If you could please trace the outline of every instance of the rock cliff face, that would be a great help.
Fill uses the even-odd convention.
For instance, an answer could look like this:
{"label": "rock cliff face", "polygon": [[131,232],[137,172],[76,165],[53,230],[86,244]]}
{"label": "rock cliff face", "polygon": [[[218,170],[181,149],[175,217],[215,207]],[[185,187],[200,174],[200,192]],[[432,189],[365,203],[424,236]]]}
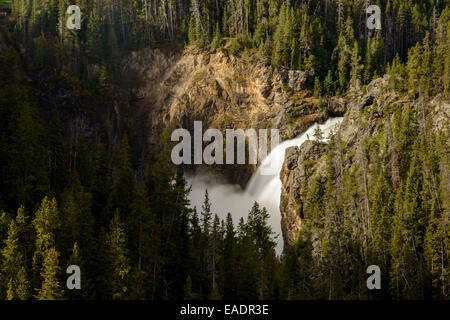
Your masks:
{"label": "rock cliff face", "polygon": [[[190,48],[181,53],[165,52],[158,49],[146,49],[132,54],[124,60],[123,67],[132,76],[137,78],[142,85],[135,89],[139,100],[139,117],[146,125],[147,146],[151,147],[156,145],[163,128],[167,128],[169,133],[178,128],[185,128],[193,132],[193,121],[203,121],[203,130],[210,128],[221,129],[225,134],[225,129],[265,129],[276,128],[280,129],[281,140],[290,139],[304,132],[313,122],[325,120],[326,115],[342,114],[344,110],[340,100],[330,100],[326,106],[320,107],[317,99],[311,98],[305,86],[312,78],[313,72],[289,71],[276,72],[262,63],[254,56],[234,56],[223,50],[213,54]],[[213,170],[220,171],[235,183],[245,185],[255,168],[251,166],[223,166]],[[208,170],[212,169],[203,167],[199,170]]]}
{"label": "rock cliff face", "polygon": [[[336,174],[340,177],[345,170],[352,170],[354,166],[363,163],[362,148],[366,139],[391,130],[389,129],[391,120],[387,121],[385,114],[390,105],[402,105],[411,104],[418,112],[422,110],[433,117],[432,130],[439,130],[448,126],[450,115],[450,104],[436,101],[429,102],[425,109],[417,102],[400,99],[395,92],[386,90],[388,78],[380,78],[373,81],[366,88],[364,95],[361,91],[349,93],[353,96],[349,103],[342,123],[337,133],[340,139],[345,145],[345,153],[341,154],[341,158],[334,161],[341,165]],[[305,188],[311,184],[315,177],[320,177],[325,184],[325,145],[308,141],[300,147],[294,147],[287,150],[285,156],[285,162],[280,177],[283,185],[281,197],[280,208],[282,219],[282,227],[285,246],[285,250],[289,250],[296,242],[303,220]],[[395,147],[391,140],[390,133],[387,133],[387,152],[392,153]],[[395,171],[392,178],[395,179]],[[396,181],[391,181],[395,185]]]}
{"label": "rock cliff face", "polygon": [[303,215],[303,200],[304,188],[307,182],[311,169],[321,158],[325,151],[325,145],[321,143],[317,143],[310,141],[306,141],[302,146],[287,149],[285,156],[285,160],[280,177],[282,184],[282,189],[280,203],[281,221],[284,244],[285,249],[294,246],[297,240],[297,236],[302,225]]}

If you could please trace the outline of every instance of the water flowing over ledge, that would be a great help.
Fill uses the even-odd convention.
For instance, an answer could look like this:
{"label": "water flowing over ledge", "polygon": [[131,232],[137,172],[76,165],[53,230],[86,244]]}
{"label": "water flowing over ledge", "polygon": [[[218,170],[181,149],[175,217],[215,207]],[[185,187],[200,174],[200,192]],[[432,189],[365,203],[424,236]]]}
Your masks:
{"label": "water flowing over ledge", "polygon": [[[325,141],[332,130],[336,131],[343,118],[333,118],[328,120],[325,124],[321,125],[316,124],[311,127],[302,135],[294,139],[283,142],[273,150],[271,152],[263,161],[258,170],[254,173],[249,182],[246,189],[246,192],[254,196],[257,201],[262,201],[260,203],[269,202],[276,207],[279,208],[281,192],[281,187],[280,173],[282,169],[286,150],[291,147],[297,146],[301,146],[307,139],[314,140],[314,132],[318,125],[324,134]],[[268,166],[270,165],[276,168],[274,175],[262,175],[261,170],[261,166]]]}
{"label": "water flowing over ledge", "polygon": [[[337,130],[343,118],[332,118],[322,125],[315,124],[308,129],[305,133],[294,139],[285,141],[275,148],[263,161],[251,178],[245,190],[237,185],[218,183],[213,183],[208,177],[202,176],[187,176],[187,180],[192,189],[190,196],[191,206],[196,208],[200,213],[205,194],[205,189],[207,189],[212,203],[211,208],[221,219],[225,219],[228,212],[232,214],[233,220],[236,226],[241,216],[245,219],[252,206],[255,201],[259,202],[261,206],[266,207],[270,215],[269,223],[275,233],[279,235],[277,239],[277,253],[281,254],[283,246],[281,234],[281,216],[279,207],[282,187],[280,177],[280,173],[282,169],[286,150],[291,147],[297,146],[301,146],[307,139],[314,140],[314,132],[318,125],[323,133],[325,140],[331,132]],[[262,175],[261,165],[266,167],[270,165],[275,168],[275,175]]]}

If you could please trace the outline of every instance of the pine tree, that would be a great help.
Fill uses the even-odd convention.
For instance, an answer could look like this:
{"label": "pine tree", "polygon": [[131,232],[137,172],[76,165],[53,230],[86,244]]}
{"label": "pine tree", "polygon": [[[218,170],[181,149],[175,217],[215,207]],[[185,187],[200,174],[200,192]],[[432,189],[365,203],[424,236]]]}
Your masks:
{"label": "pine tree", "polygon": [[423,60],[422,61],[423,49],[422,47],[418,42],[415,47],[411,48],[409,52],[408,67],[407,65],[408,75],[408,87],[415,95],[418,94],[420,85],[420,80],[423,75],[422,70],[423,70],[422,66]]}
{"label": "pine tree", "polygon": [[363,79],[365,83],[369,83],[372,79],[376,78],[383,73],[384,69],[383,68],[384,63],[383,58],[383,51],[385,51],[384,44],[380,33],[377,32],[376,38],[371,38],[367,39],[364,67],[364,72]]}
{"label": "pine tree", "polygon": [[203,202],[201,214],[202,218],[202,229],[204,236],[209,238],[210,233],[211,229],[212,212],[211,211],[211,203],[209,197],[208,190],[205,190],[205,195],[204,202]]}
{"label": "pine tree", "polygon": [[423,246],[425,227],[425,214],[420,196],[421,192],[422,179],[420,171],[420,165],[416,157],[414,158],[409,171],[405,189],[397,193],[397,197],[394,209],[395,214],[393,222],[393,231],[391,245],[391,255],[392,259],[391,276],[391,286],[396,298],[404,298],[413,299],[424,298],[424,276]]}
{"label": "pine tree", "polygon": [[128,255],[127,242],[123,225],[120,220],[119,214],[116,211],[116,213],[111,221],[109,232],[107,236],[107,250],[109,267],[108,278],[111,299],[126,299],[129,294],[129,278],[130,268]]}
{"label": "pine tree", "polygon": [[321,143],[324,139],[323,132],[319,126],[317,126],[315,130],[313,135],[315,139],[316,142],[317,140],[317,143]]}
{"label": "pine tree", "polygon": [[350,81],[352,86],[356,88],[360,80],[360,73],[362,69],[363,66],[360,65],[361,57],[360,59],[358,44],[355,40],[353,47],[353,49],[351,55],[351,74]]}
{"label": "pine tree", "polygon": [[311,225],[315,227],[319,227],[322,226],[322,221],[324,214],[324,186],[321,180],[323,179],[319,176],[312,181],[310,186],[307,189],[305,198],[304,209],[304,217],[309,220]]}
{"label": "pine tree", "polygon": [[202,281],[203,293],[207,296],[211,292],[212,278],[212,239],[211,235],[212,227],[212,218],[211,205],[208,192],[209,191],[205,190],[205,198],[202,207],[201,215],[202,239],[201,243],[202,247],[202,267],[203,277]]}
{"label": "pine tree", "polygon": [[[35,215],[35,217],[32,223],[36,233],[35,250],[32,261],[33,275],[33,285],[35,288],[40,286],[41,279],[40,276],[44,261],[48,256],[48,251],[56,245],[55,233],[60,229],[60,219],[56,199],[54,198],[50,200],[47,196],[42,201],[40,206]],[[52,260],[56,254],[52,253]]]}
{"label": "pine tree", "polygon": [[338,79],[339,87],[341,91],[346,89],[347,88],[350,59],[349,50],[348,46],[345,42],[344,36],[341,34],[339,38],[339,42],[338,45],[339,49],[338,72]]}
{"label": "pine tree", "polygon": [[227,300],[231,300],[237,298],[236,285],[235,280],[237,276],[236,265],[236,244],[235,232],[232,217],[228,212],[226,220],[226,229],[224,237],[224,242],[222,265],[221,271],[222,277],[221,285],[223,293],[223,298]]}
{"label": "pine tree", "polygon": [[[339,38],[336,50],[337,50],[337,60],[338,81],[341,92],[343,92],[348,88],[349,75],[351,70],[352,56],[352,51],[354,51],[354,46],[355,40],[354,33],[352,25],[353,23],[349,16],[345,24],[345,29],[342,30],[339,35]],[[357,61],[357,55],[354,60]]]}
{"label": "pine tree", "polygon": [[297,245],[297,250],[299,262],[299,278],[298,287],[301,300],[302,299],[308,299],[313,297],[313,284],[311,280],[311,276],[315,269],[312,252],[313,252],[313,247],[311,230],[309,225],[305,225],[300,232],[299,239]]}
{"label": "pine tree", "polygon": [[322,96],[322,85],[320,81],[319,77],[315,77],[314,86],[314,97],[319,98],[323,97]]}
{"label": "pine tree", "polygon": [[374,258],[377,263],[376,264],[383,268],[387,268],[389,264],[389,247],[391,231],[393,208],[393,192],[392,187],[384,172],[380,170],[375,188],[372,194],[371,207],[371,226],[372,226]]}
{"label": "pine tree", "polygon": [[334,83],[331,70],[328,70],[328,72],[324,82],[324,91],[327,96],[332,96],[334,93]]}
{"label": "pine tree", "polygon": [[437,216],[436,210],[433,210],[426,232],[424,241],[425,247],[424,255],[426,260],[426,267],[430,274],[431,282],[432,297],[435,299],[448,299],[450,291],[448,282],[449,272],[448,260],[449,252],[448,247],[449,243],[448,239],[449,235],[448,226],[449,223],[442,217]]}
{"label": "pine tree", "polygon": [[60,288],[59,279],[60,270],[58,256],[59,258],[59,254],[53,247],[48,250],[47,256],[44,261],[41,276],[43,279],[42,286],[38,293],[36,297],[39,300],[61,300],[63,297],[63,290]]}
{"label": "pine tree", "polygon": [[21,240],[19,237],[19,227],[14,219],[9,225],[8,237],[5,241],[5,247],[2,249],[1,254],[3,258],[1,268],[1,278],[3,283],[8,283],[7,296],[7,300],[20,299],[24,299],[28,298],[29,292],[28,282],[26,278],[24,258],[20,250],[19,241]]}
{"label": "pine tree", "polygon": [[450,58],[448,54],[450,43],[450,10],[447,6],[442,13],[439,19],[438,25],[436,29],[436,57],[434,57],[433,65],[434,78],[435,82],[435,88],[437,94],[443,87],[443,97],[450,101]]}
{"label": "pine tree", "polygon": [[17,214],[15,219],[18,230],[19,244],[19,248],[23,258],[27,273],[35,248],[34,243],[35,238],[33,232],[33,227],[29,220],[31,218],[27,214],[25,209],[22,205],[17,211]]}
{"label": "pine tree", "polygon": [[15,294],[16,298],[22,300],[27,300],[30,298],[31,294],[31,290],[30,285],[25,267],[22,267],[19,272],[17,276]]}
{"label": "pine tree", "polygon": [[405,68],[403,64],[402,64],[398,55],[396,55],[396,56],[389,67],[388,65],[389,83],[389,84],[391,88],[403,93],[405,90],[405,83],[404,83],[407,76]]}
{"label": "pine tree", "polygon": [[183,170],[180,167],[177,171],[175,178],[175,183],[172,192],[172,199],[174,199],[174,219],[172,228],[168,230],[171,235],[170,250],[167,255],[167,272],[171,274],[171,278],[174,283],[173,295],[176,297],[182,297],[183,293],[182,291],[185,280],[191,272],[190,266],[191,260],[191,253],[192,247],[189,243],[189,217],[191,213],[188,197],[190,190],[185,179]]}
{"label": "pine tree", "polygon": [[222,36],[221,34],[220,27],[218,23],[216,23],[215,31],[213,40],[211,44],[211,51],[213,52],[218,49],[221,45]]}
{"label": "pine tree", "polygon": [[274,257],[275,242],[274,235],[268,223],[269,215],[265,207],[261,209],[256,201],[248,215],[246,227],[246,234],[250,241],[252,241],[255,246],[256,252],[258,259],[258,280],[257,282],[258,298],[263,300],[264,299],[271,296],[272,293],[270,287],[271,278],[274,274],[273,266],[269,262],[272,255]]}

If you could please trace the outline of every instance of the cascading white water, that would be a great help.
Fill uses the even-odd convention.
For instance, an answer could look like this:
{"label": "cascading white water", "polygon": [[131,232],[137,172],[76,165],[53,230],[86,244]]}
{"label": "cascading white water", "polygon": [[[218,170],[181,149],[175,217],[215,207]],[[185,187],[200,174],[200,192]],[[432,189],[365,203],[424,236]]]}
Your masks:
{"label": "cascading white water", "polygon": [[[279,208],[282,187],[280,177],[280,175],[284,161],[286,149],[296,146],[301,146],[307,139],[314,140],[314,132],[318,125],[322,131],[326,142],[326,140],[332,130],[337,130],[343,118],[332,118],[322,125],[315,124],[299,137],[294,139],[283,142],[270,152],[270,154],[265,158],[260,166],[251,178],[246,188],[246,192],[255,197],[257,201],[266,203],[268,202],[273,206]],[[262,166],[266,167],[270,166],[274,169],[275,175],[262,175]]]}
{"label": "cascading white water", "polygon": [[[266,207],[270,215],[269,223],[276,234],[279,234],[276,251],[280,254],[283,246],[281,234],[281,216],[279,207],[281,194],[281,186],[280,173],[284,162],[285,152],[287,148],[301,145],[309,138],[313,140],[314,131],[318,125],[315,124],[299,137],[282,143],[271,151],[251,178],[245,190],[237,185],[212,183],[207,177],[197,176],[188,176],[187,180],[192,189],[189,197],[192,207],[196,207],[200,212],[204,197],[206,188],[210,196],[212,212],[216,213],[221,219],[225,219],[228,212],[232,214],[233,220],[236,224],[241,217],[246,218],[254,202],[257,201],[261,206]],[[338,127],[343,118],[333,118],[328,120],[325,124],[319,126],[323,132],[326,139],[330,132]],[[270,165],[274,166],[275,175],[265,176],[261,174],[261,166],[267,167]]]}

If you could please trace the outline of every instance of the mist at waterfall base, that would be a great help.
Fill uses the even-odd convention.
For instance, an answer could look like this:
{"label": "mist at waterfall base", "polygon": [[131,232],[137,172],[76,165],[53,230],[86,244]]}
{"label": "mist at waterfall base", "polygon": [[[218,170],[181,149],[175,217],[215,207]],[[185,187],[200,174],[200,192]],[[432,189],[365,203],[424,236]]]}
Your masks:
{"label": "mist at waterfall base", "polygon": [[[332,118],[322,125],[315,124],[299,137],[291,140],[285,141],[276,147],[263,161],[251,178],[245,190],[238,185],[211,182],[216,180],[204,175],[186,176],[188,183],[192,188],[189,198],[191,203],[192,208],[196,207],[199,215],[205,198],[205,191],[207,188],[210,199],[212,213],[218,215],[221,219],[225,219],[228,213],[231,213],[235,225],[237,225],[241,217],[247,218],[249,212],[256,200],[261,207],[265,207],[270,215],[268,222],[274,231],[278,236],[276,250],[278,254],[281,254],[283,247],[283,241],[281,233],[281,226],[280,201],[282,184],[280,178],[280,174],[284,161],[286,149],[296,146],[301,146],[307,139],[314,140],[313,136],[317,126],[319,126],[326,141],[329,134],[336,131],[342,121],[342,118]],[[267,167],[270,165],[273,166],[275,175],[262,175],[262,166]]]}

